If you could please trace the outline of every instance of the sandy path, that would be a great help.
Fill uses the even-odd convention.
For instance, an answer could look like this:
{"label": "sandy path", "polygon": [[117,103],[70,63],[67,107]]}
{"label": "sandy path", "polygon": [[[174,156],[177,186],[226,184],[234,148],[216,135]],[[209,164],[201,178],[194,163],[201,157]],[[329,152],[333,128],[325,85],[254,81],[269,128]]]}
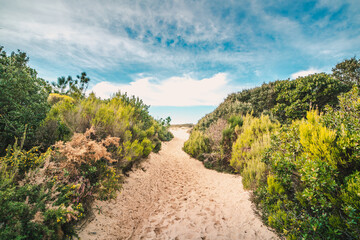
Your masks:
{"label": "sandy path", "polygon": [[184,142],[188,137],[187,129],[183,128],[171,129],[175,136],[171,142],[163,144],[162,149],[159,154],[151,154],[150,158],[142,165],[142,169],[138,169],[131,173],[123,187],[122,192],[118,194],[117,199],[106,202],[97,201],[93,204],[103,211],[101,215],[96,212],[96,217],[80,234],[81,239],[198,239],[277,239],[276,235],[267,229],[253,212],[249,198],[249,193],[243,190],[240,176],[220,173],[204,168],[201,162],[191,158],[181,150]]}

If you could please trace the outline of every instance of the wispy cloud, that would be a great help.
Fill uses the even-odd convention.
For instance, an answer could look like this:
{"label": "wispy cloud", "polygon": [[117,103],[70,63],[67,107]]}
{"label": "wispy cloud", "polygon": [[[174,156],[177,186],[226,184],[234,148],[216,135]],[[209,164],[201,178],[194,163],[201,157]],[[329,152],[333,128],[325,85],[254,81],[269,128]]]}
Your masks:
{"label": "wispy cloud", "polygon": [[176,1],[142,0],[101,1],[39,0],[0,0],[0,45],[4,46],[6,51],[19,49],[28,53],[30,57],[30,65],[39,71],[39,76],[53,81],[60,76],[78,74],[85,70],[91,78],[92,90],[104,98],[119,90],[138,96],[147,104],[155,106],[170,106],[217,105],[228,93],[240,90],[242,86],[249,87],[278,79],[294,78],[330,69],[337,63],[346,58],[360,55],[360,5],[358,0],[319,0],[289,1],[255,0],[233,1],[211,0],[192,0]]}
{"label": "wispy cloud", "polygon": [[218,105],[224,98],[228,94],[235,90],[241,90],[239,87],[235,89],[230,85],[226,73],[218,73],[211,77],[198,80],[199,79],[194,79],[189,76],[173,77],[160,81],[153,78],[141,78],[127,84],[119,84],[108,82],[101,82],[95,85],[89,92],[94,92],[98,97],[107,98],[118,91],[124,93],[126,92],[130,95],[141,96],[145,103],[155,106],[201,106]]}
{"label": "wispy cloud", "polygon": [[[190,1],[160,1],[156,0],[110,1],[88,1],[85,5],[83,2],[62,0],[54,1],[37,0],[33,1],[14,0],[10,1],[0,0],[0,43],[12,50],[19,48],[29,53],[30,57],[49,63],[62,69],[92,69],[98,75],[119,71],[130,76],[140,72],[146,72],[153,77],[162,72],[167,72],[167,76],[179,76],[191,72],[210,77],[216,72],[230,72],[235,80],[242,83],[270,81],[277,77],[289,76],[293,72],[308,68],[315,65],[321,68],[328,68],[336,62],[359,53],[360,6],[356,0],[338,1],[329,0],[289,2],[251,0],[243,1],[212,1],[208,0]],[[115,82],[120,78],[111,78],[108,82]]]}

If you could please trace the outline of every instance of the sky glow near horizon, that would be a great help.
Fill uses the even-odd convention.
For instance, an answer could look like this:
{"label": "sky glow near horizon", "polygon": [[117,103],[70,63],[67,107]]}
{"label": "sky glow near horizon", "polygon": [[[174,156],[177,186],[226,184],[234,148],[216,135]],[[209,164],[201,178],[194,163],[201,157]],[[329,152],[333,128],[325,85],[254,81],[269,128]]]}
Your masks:
{"label": "sky glow near horizon", "polygon": [[196,122],[200,117],[210,112],[230,93],[280,79],[294,78],[318,72],[331,72],[332,67],[345,59],[360,55],[360,5],[358,0],[338,1],[334,0],[300,1],[219,1],[215,0],[183,1],[50,1],[0,0],[0,43],[8,53],[19,49],[27,53],[30,58],[29,64],[38,71],[40,77],[50,81],[56,81],[57,77],[70,75],[74,76],[85,70],[91,79],[89,90],[104,99],[119,90],[140,97],[146,104],[151,105],[150,113],[157,117],[172,117],[174,123]]}

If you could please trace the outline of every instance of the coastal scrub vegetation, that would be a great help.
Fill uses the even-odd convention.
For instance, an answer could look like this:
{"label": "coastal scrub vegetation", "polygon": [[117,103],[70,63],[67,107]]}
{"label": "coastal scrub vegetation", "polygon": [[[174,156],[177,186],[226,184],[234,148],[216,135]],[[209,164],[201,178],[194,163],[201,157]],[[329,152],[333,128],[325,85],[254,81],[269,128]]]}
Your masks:
{"label": "coastal scrub vegetation", "polygon": [[[360,105],[359,84],[360,60],[354,58],[345,60],[334,67],[332,74],[319,73],[291,80],[279,80],[254,88],[231,94],[211,113],[202,118],[193,128],[189,140],[185,142],[184,151],[204,162],[205,166],[221,170],[228,170],[239,173],[242,177],[244,188],[251,190],[253,194],[253,199],[265,223],[277,231],[279,235],[288,239],[357,239],[360,235],[360,146]],[[223,132],[220,142],[218,132]],[[195,155],[193,149],[198,149]]]}
{"label": "coastal scrub vegetation", "polygon": [[124,174],[153,151],[158,152],[161,148],[161,141],[169,141],[173,136],[168,130],[171,118],[156,120],[148,113],[148,107],[139,98],[118,92],[109,99],[99,99],[93,93],[86,97],[85,93],[90,79],[85,72],[76,77],[60,77],[57,83],[50,84],[37,76],[36,71],[28,66],[28,57],[21,51],[8,55],[0,46],[0,239],[68,239],[76,236],[76,224],[83,222],[91,211],[91,202],[95,199],[104,200],[114,198],[122,183]]}

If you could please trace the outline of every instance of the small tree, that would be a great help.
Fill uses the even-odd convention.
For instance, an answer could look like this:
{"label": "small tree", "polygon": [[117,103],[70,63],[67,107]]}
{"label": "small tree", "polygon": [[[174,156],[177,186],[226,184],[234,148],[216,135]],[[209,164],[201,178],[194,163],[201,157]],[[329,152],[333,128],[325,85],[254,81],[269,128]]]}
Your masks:
{"label": "small tree", "polygon": [[80,98],[84,96],[86,91],[88,87],[88,83],[90,82],[90,79],[85,72],[82,72],[81,75],[77,75],[75,80],[70,76],[69,75],[66,79],[64,76],[58,78],[57,83],[53,82],[52,85],[54,88],[54,92],[57,93],[65,94],[76,98]]}
{"label": "small tree", "polygon": [[360,59],[356,59],[356,57],[352,57],[354,58],[344,60],[343,62],[339,63],[332,69],[333,75],[335,78],[347,84],[351,85],[355,84],[359,85],[360,83]]}
{"label": "small tree", "polygon": [[0,49],[0,155],[3,155],[5,149],[9,144],[13,144],[16,138],[20,139],[25,130],[25,126],[27,125],[27,140],[25,143],[25,149],[31,146],[34,138],[36,130],[39,126],[41,122],[46,116],[49,106],[47,102],[50,86],[42,79],[37,77],[37,72],[28,66],[27,65],[29,59],[24,52],[18,51],[17,53],[13,52],[8,57],[2,46]]}

